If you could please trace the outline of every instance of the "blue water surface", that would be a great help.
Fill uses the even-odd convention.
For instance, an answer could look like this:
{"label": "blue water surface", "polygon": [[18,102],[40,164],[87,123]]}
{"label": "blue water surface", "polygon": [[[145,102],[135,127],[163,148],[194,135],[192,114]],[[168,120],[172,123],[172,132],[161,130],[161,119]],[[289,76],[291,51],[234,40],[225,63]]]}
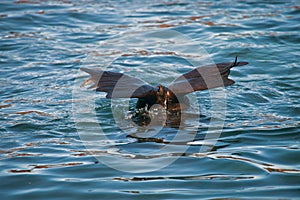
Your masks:
{"label": "blue water surface", "polygon": [[[0,176],[0,196],[4,199],[218,199],[226,198],[285,199],[298,199],[300,195],[300,117],[299,96],[300,86],[300,37],[299,33],[300,5],[298,0],[257,1],[247,0],[203,1],[181,0],[150,1],[128,0],[117,1],[75,0],[1,0],[0,5]],[[112,101],[104,98],[105,94],[78,87],[88,76],[79,70],[80,67],[101,68],[124,73],[144,80],[153,85],[161,83],[167,85],[175,78],[196,66],[191,60],[200,58],[199,63],[206,64],[201,58],[205,55],[210,55],[206,62],[232,62],[237,54],[239,60],[250,62],[247,66],[233,69],[230,77],[237,83],[218,91],[226,94],[226,111],[223,119],[218,119],[222,126],[212,124],[211,93],[207,91],[197,92],[191,97],[192,102],[200,105],[201,118],[192,107],[188,112],[189,117],[181,128],[169,127],[161,128],[155,136],[145,128],[133,126],[129,113],[124,107],[127,99]],[[93,150],[88,148],[83,136],[96,133],[101,127],[107,139],[96,140],[97,144]],[[148,131],[152,137],[162,140],[144,141],[126,136]],[[163,143],[159,141],[171,141],[181,133],[194,139],[190,141],[177,141],[173,144]],[[213,136],[213,143],[202,144],[207,135],[215,133],[214,128],[221,128],[221,134]],[[103,158],[115,158],[112,166],[107,163]],[[77,90],[84,94],[84,98],[75,98]],[[119,124],[115,113],[126,122]],[[167,153],[161,151],[166,146],[171,147]],[[175,158],[164,167],[166,160]],[[131,100],[129,104],[134,107],[135,101]],[[82,115],[75,115],[79,109]],[[92,113],[97,117],[91,118]]]}

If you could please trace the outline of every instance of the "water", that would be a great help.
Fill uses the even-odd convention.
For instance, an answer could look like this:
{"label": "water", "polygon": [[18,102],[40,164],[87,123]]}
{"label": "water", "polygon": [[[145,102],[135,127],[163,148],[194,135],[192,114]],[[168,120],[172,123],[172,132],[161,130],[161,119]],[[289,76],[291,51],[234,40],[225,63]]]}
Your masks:
{"label": "water", "polygon": [[[247,198],[298,199],[300,195],[299,126],[299,74],[300,38],[299,34],[300,6],[297,0],[283,1],[187,1],[81,1],[56,0],[48,1],[22,0],[11,1],[3,0],[0,4],[0,94],[0,129],[1,133],[0,160],[1,179],[0,190],[2,199],[100,199],[188,199]],[[189,97],[200,104],[201,117],[199,121],[197,111],[190,110],[185,124],[181,129],[156,126],[149,130],[133,126],[123,105],[127,104],[127,100],[117,100],[113,102],[103,99],[104,95],[77,86],[88,76],[78,71],[80,67],[103,67],[138,77],[152,84],[162,83],[166,85],[183,73],[193,68],[193,59],[200,63],[205,51],[210,57],[205,61],[214,62],[232,61],[237,54],[240,60],[247,61],[249,65],[234,69],[231,74],[236,84],[218,92],[226,93],[226,117],[224,122],[221,117],[211,123],[212,115],[210,98],[213,92],[199,92]],[[179,143],[174,145],[150,141],[139,141],[126,135],[142,133],[171,142],[177,134]],[[98,132],[100,126],[105,134],[99,136],[98,145],[93,142],[93,152],[82,138]],[[74,99],[74,88],[84,94],[85,99]],[[164,31],[175,31],[178,35],[167,34],[167,41],[163,36]],[[193,137],[194,145],[189,146],[184,139]],[[199,46],[203,49],[201,56],[193,49]],[[150,42],[149,33],[159,36]],[[168,44],[171,40],[180,42],[174,45]],[[212,136],[212,140],[202,140],[208,135]],[[222,131],[221,135],[214,130],[220,127]],[[74,109],[74,102],[81,106]],[[182,51],[180,55],[171,54]],[[76,119],[76,113],[82,116]],[[134,106],[133,100],[129,105]]]}

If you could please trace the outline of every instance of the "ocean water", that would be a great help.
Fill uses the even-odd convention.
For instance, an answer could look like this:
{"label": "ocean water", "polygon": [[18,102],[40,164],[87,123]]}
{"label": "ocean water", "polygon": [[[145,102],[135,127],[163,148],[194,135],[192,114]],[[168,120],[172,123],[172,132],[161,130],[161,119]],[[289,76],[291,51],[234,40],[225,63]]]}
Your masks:
{"label": "ocean water", "polygon": [[[0,5],[0,189],[1,199],[220,199],[224,198],[285,199],[300,199],[300,109],[299,105],[300,77],[300,37],[299,33],[300,5],[298,0],[254,1],[193,1],[189,0],[169,1],[149,1],[127,0],[117,1],[49,0],[45,1],[29,0],[1,0]],[[130,119],[136,100],[120,99],[105,99],[105,95],[80,86],[88,76],[78,68],[97,68],[125,73],[154,85],[158,84],[169,85],[175,78],[197,66],[221,62],[233,62],[236,55],[240,61],[250,62],[245,66],[234,68],[229,76],[237,83],[225,88],[194,92],[188,96],[192,105],[182,120],[176,121],[180,126],[162,126],[163,119],[159,113],[153,116],[154,122],[151,126],[138,126]]]}

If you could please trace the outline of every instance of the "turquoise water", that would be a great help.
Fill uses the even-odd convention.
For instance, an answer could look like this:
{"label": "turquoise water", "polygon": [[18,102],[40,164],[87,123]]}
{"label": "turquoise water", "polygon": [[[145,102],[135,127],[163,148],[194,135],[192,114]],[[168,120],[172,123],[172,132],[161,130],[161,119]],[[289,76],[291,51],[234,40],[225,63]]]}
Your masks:
{"label": "turquoise water", "polygon": [[[137,1],[83,1],[53,0],[48,1],[20,0],[12,1],[2,0],[0,4],[0,139],[0,191],[2,199],[189,199],[246,198],[298,199],[300,195],[300,146],[299,109],[300,74],[299,63],[300,37],[299,33],[300,7],[299,1],[221,1]],[[193,68],[195,64],[206,62],[232,62],[237,54],[242,61],[248,61],[249,65],[234,69],[230,76],[237,84],[221,90],[198,92],[190,96],[191,101],[199,104],[200,120],[195,108],[189,110],[187,119],[180,129],[176,128],[155,126],[148,130],[132,125],[130,114],[124,107],[126,100],[118,100],[111,102],[102,95],[78,86],[88,77],[79,71],[79,67],[98,67],[121,72],[134,76],[153,84],[161,83],[166,85],[183,73]],[[212,102],[213,91],[225,94],[226,109],[224,116],[213,121]],[[176,135],[192,138],[189,142],[178,138],[178,143],[171,144],[152,141],[141,141],[126,135],[147,133],[164,141],[172,141]],[[84,136],[95,133],[97,139],[90,149]],[[212,134],[213,142],[203,139]],[[76,93],[84,94],[83,98],[77,98]],[[166,153],[161,151],[166,146],[170,147]],[[220,135],[214,128],[222,130]],[[134,107],[134,100],[128,103]],[[99,128],[104,132],[98,135]],[[204,55],[210,56],[202,61]],[[204,146],[203,141],[210,143]],[[125,120],[118,121],[118,117]]]}

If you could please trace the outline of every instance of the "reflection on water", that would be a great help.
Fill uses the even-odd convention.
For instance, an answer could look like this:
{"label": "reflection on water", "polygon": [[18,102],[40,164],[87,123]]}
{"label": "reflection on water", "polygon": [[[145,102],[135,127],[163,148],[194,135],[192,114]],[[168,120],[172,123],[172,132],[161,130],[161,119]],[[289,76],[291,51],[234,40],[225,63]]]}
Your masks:
{"label": "reflection on water", "polygon": [[[1,196],[5,199],[51,199],[55,198],[74,199],[95,199],[100,197],[104,199],[167,199],[268,198],[297,199],[299,195],[299,98],[299,4],[297,0],[268,2],[240,1],[124,1],[117,3],[113,1],[76,1],[54,0],[46,1],[24,0],[8,1],[0,1],[0,135],[1,139],[0,156]],[[211,120],[220,123],[219,118],[213,116],[209,91],[197,92],[191,101],[200,104],[200,115],[190,110],[183,126],[141,128],[132,122],[130,112],[124,110],[122,101],[111,102],[99,94],[83,90],[83,99],[73,99],[72,89],[80,85],[86,76],[78,72],[80,67],[94,68],[98,67],[122,72],[142,79],[152,84],[168,84],[181,74],[192,69],[194,64],[187,61],[203,58],[203,54],[194,50],[199,44],[215,62],[231,61],[236,55],[251,64],[232,70],[230,76],[236,81],[235,85],[225,88],[226,98],[226,116],[221,134],[216,142]],[[81,121],[87,134],[96,133],[100,124],[107,138],[99,142],[95,149],[87,149],[75,125],[72,105],[76,101],[82,111],[93,111],[96,116],[94,122],[85,117],[91,114],[82,112]],[[177,31],[192,39],[193,43],[181,43],[179,47],[184,53],[170,47],[173,41],[178,42],[178,38],[159,43],[137,37],[138,33],[154,37],[153,33],[165,30]],[[116,157],[115,165],[127,164],[119,171],[104,164],[96,158]],[[139,45],[154,44],[153,48],[134,48],[121,42],[124,38]],[[175,161],[156,171],[142,172],[142,166],[146,171],[157,166],[169,158]],[[135,166],[140,173],[124,173],[126,166]],[[116,120],[113,112],[119,112],[120,121]],[[94,100],[93,104],[84,104],[89,100]],[[143,158],[148,165],[142,165]],[[134,107],[134,102],[128,102]]]}

